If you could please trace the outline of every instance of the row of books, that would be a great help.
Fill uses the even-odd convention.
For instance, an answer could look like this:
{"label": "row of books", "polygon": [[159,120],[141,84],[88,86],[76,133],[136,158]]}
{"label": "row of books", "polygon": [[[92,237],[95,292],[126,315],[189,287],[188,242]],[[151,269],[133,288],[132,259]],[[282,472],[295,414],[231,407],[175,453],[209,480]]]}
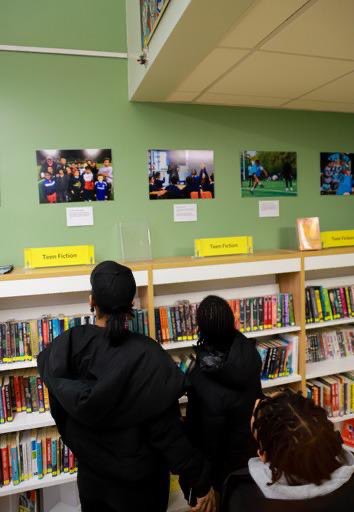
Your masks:
{"label": "row of books", "polygon": [[40,490],[33,490],[25,492],[18,494],[18,512],[41,512],[42,508],[41,505],[42,503]]}
{"label": "row of books", "polygon": [[294,336],[290,336],[286,338],[281,337],[274,339],[257,343],[257,348],[262,360],[262,371],[261,376],[262,380],[277,379],[275,378],[285,377],[297,373],[298,349],[298,337]]}
{"label": "row of books", "polygon": [[0,390],[0,424],[7,422],[12,422],[16,413],[24,412],[29,413],[36,412],[43,413],[49,410],[49,398],[48,391],[46,387],[39,376],[34,374],[32,370],[23,371],[23,375],[6,375],[1,379]]}
{"label": "row of books", "polygon": [[64,445],[55,427],[21,432],[0,436],[0,485],[5,486],[10,484],[17,485],[34,477],[40,479],[49,474],[55,477],[62,473],[73,473],[77,472],[77,461],[70,449]]}
{"label": "row of books", "polygon": [[[241,299],[232,299],[228,301],[235,317],[235,327],[241,332],[261,331],[267,329],[294,326],[295,322],[293,299],[292,294],[285,294],[270,295],[266,296]],[[187,301],[179,301],[173,306],[162,306],[155,309],[155,320],[157,340],[161,343],[185,341],[190,340],[194,340],[198,338],[198,328],[196,319],[196,315],[198,304]]]}
{"label": "row of books", "polygon": [[[55,316],[43,316],[43,318],[24,321],[11,321],[0,323],[0,362],[5,363],[30,360],[34,357],[58,336],[69,328],[82,325],[95,323],[95,316],[91,314],[89,315],[81,315],[67,316],[63,315]],[[136,309],[133,318],[127,321],[127,328],[133,331],[148,335],[148,314],[146,310]]]}
{"label": "row of books", "polygon": [[316,404],[322,406],[326,411],[329,417],[335,417],[342,416],[354,413],[354,371],[311,380],[307,382],[306,386],[307,392],[307,396],[313,399]]}
{"label": "row of books", "polygon": [[326,321],[344,318],[354,317],[354,285],[342,287],[327,288],[320,286],[314,286],[306,287],[306,322],[310,323]]}
{"label": "row of books", "polygon": [[306,362],[311,363],[332,359],[338,359],[350,356],[354,356],[354,328],[350,327],[337,330],[330,330],[324,329],[317,332],[312,332],[307,335],[306,356]]}

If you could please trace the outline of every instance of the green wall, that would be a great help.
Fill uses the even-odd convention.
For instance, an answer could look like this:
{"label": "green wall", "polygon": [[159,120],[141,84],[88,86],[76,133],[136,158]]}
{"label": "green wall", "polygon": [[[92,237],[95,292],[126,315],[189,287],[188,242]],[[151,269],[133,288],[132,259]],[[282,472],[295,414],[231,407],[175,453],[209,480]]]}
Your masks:
{"label": "green wall", "polygon": [[19,45],[43,47],[49,47],[122,52],[126,50],[125,13],[125,0],[0,0],[0,45]]}
{"label": "green wall", "polygon": [[[97,259],[116,258],[120,255],[117,227],[120,220],[147,220],[151,228],[154,257],[193,254],[193,239],[197,237],[250,234],[254,236],[255,249],[290,247],[295,243],[295,219],[300,216],[320,216],[322,230],[353,228],[354,197],[319,197],[319,152],[337,150],[354,151],[354,115],[179,105],[129,103],[127,99],[127,64],[125,60],[24,54],[0,52],[1,81],[0,86],[0,228],[1,232],[0,263],[12,262],[22,264],[24,247],[81,243],[93,243],[97,250]],[[87,147],[112,147],[116,188],[115,201],[109,204],[94,204],[95,227],[66,228],[65,205],[39,205],[35,169],[35,150],[42,148],[82,148]],[[216,199],[212,201],[198,201],[198,223],[173,223],[173,201],[149,201],[147,191],[147,148],[170,148],[213,149],[215,153]],[[275,219],[258,219],[258,199],[240,199],[239,152],[243,149],[294,150],[298,152],[299,194],[297,198],[280,199],[280,217]]]}

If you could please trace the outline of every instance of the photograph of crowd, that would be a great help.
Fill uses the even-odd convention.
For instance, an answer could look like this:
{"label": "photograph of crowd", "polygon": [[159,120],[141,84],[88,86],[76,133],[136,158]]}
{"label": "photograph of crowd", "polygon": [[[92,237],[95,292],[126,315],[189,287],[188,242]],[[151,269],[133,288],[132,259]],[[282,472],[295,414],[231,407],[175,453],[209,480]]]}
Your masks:
{"label": "photograph of crowd", "polygon": [[296,152],[251,151],[243,151],[241,154],[241,193],[242,197],[267,197],[290,196],[297,196],[297,156]]}
{"label": "photograph of crowd", "polygon": [[113,199],[113,180],[112,153],[111,149],[82,149],[78,150],[40,150],[36,151],[37,174],[40,204],[45,204],[100,201],[108,201]]}
{"label": "photograph of crowd", "polygon": [[214,155],[213,151],[205,150],[157,150],[148,150],[148,169],[149,195],[151,200],[166,199],[213,199],[215,196],[214,183]]}
{"label": "photograph of crowd", "polygon": [[321,195],[352,195],[354,192],[354,153],[345,153],[336,152],[332,153],[320,153],[320,170],[321,168],[320,185]]}

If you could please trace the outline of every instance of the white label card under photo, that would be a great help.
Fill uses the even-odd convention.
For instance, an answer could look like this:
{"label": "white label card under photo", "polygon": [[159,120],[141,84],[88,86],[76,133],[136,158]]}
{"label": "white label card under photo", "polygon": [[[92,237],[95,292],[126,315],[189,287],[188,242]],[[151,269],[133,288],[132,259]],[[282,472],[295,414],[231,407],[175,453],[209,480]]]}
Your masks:
{"label": "white label card under photo", "polygon": [[94,225],[93,211],[93,207],[72,207],[70,208],[66,208],[66,219],[68,227],[85,226],[90,226]]}
{"label": "white label card under photo", "polygon": [[271,201],[259,201],[259,217],[279,217],[279,202],[278,200],[275,200]]}
{"label": "white label card under photo", "polygon": [[193,203],[195,204],[175,204],[173,205],[174,209],[174,222],[188,222],[197,221],[197,204]]}

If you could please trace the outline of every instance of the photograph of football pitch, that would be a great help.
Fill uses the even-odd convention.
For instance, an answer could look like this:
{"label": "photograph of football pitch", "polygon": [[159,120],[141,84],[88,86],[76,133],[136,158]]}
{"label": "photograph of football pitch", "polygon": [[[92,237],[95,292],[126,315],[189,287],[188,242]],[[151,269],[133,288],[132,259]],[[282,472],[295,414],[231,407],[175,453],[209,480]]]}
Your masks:
{"label": "photograph of football pitch", "polygon": [[261,182],[256,189],[252,190],[252,184],[251,187],[248,180],[242,182],[242,197],[253,197],[288,196],[297,196],[297,183],[293,181],[293,190],[286,190],[285,180],[275,181],[267,179]]}
{"label": "photograph of football pitch", "polygon": [[241,197],[276,197],[297,196],[297,157],[296,152],[255,151],[248,150],[241,153],[240,167],[241,175]]}

